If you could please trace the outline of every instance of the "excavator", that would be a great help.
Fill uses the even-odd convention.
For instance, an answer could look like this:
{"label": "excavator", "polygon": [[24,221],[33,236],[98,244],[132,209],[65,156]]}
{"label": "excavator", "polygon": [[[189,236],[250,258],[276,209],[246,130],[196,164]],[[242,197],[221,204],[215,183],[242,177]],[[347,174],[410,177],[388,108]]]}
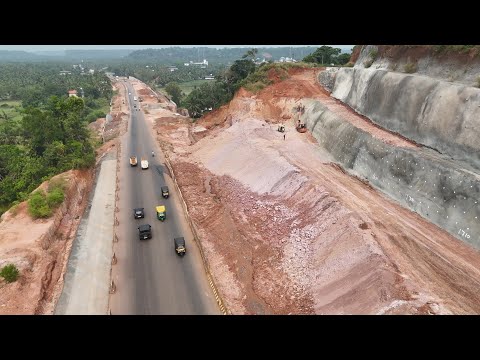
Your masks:
{"label": "excavator", "polygon": [[307,131],[306,124],[304,123],[298,123],[297,127],[296,125],[296,130],[301,133],[305,133]]}

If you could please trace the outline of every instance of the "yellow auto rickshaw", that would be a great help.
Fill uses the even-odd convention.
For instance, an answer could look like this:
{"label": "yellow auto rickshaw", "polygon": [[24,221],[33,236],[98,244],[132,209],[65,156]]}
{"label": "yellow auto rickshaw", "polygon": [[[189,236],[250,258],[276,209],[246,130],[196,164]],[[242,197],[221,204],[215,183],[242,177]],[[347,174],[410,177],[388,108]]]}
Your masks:
{"label": "yellow auto rickshaw", "polygon": [[166,210],[165,206],[158,206],[156,207],[157,219],[163,221],[166,219]]}

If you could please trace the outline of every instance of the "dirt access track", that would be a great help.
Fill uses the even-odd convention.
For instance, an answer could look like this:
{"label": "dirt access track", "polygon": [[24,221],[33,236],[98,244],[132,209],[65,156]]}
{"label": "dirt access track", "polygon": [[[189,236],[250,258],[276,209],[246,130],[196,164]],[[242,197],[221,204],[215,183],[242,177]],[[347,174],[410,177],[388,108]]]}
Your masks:
{"label": "dirt access track", "polygon": [[[194,123],[190,119],[176,115],[164,106],[157,112],[151,111],[151,105],[144,104],[159,141],[170,156],[176,176],[199,234],[213,276],[229,311],[234,314],[475,314],[480,312],[480,253],[375,190],[368,184],[344,172],[317,143],[309,133],[301,134],[294,130],[295,108],[306,97],[322,102],[331,110],[341,112],[351,123],[387,143],[405,147],[415,147],[414,143],[380,128],[331,97],[315,80],[320,69],[293,69],[286,80],[281,81],[271,74],[276,82],[255,95],[241,89],[230,103]],[[276,131],[279,123],[286,124],[286,135]],[[139,82],[135,85],[138,90],[146,87]]]}
{"label": "dirt access track", "polygon": [[[88,170],[72,170],[58,175],[52,179],[63,178],[67,185],[64,202],[55,212],[51,218],[33,220],[27,210],[27,203],[23,202],[3,214],[0,221],[0,268],[9,263],[14,263],[19,270],[20,274],[18,281],[9,284],[0,278],[0,314],[52,314],[56,303],[62,291],[65,271],[75,235],[83,213],[88,204],[88,197],[94,182],[94,169]],[[97,149],[97,167],[107,152],[116,151],[117,144],[117,137],[126,131],[127,114],[128,108],[123,102],[125,98],[125,92],[123,84],[117,84],[118,94],[113,100],[111,114],[112,118],[107,124],[104,118],[88,125],[99,140],[104,134],[106,142]],[[40,185],[38,189],[45,189],[49,184],[45,182]]]}

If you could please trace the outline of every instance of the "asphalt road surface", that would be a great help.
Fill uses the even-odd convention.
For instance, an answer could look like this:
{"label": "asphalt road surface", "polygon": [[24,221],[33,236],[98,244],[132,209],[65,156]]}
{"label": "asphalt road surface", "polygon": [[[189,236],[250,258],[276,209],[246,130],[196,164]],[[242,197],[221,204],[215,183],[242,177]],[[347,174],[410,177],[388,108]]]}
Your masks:
{"label": "asphalt road surface", "polygon": [[[118,215],[119,223],[117,230],[119,241],[114,244],[114,251],[118,261],[112,268],[112,277],[116,286],[116,292],[110,296],[110,307],[112,314],[221,314],[206,277],[200,254],[184,216],[179,199],[167,170],[161,150],[155,143],[150,125],[146,123],[142,111],[137,110],[140,104],[132,98],[137,95],[128,80],[126,84],[131,112],[127,133],[122,137],[122,150],[120,159]],[[184,257],[178,256],[174,249],[173,238],[182,236],[185,238],[187,251]],[[138,226],[142,224],[151,224],[153,239],[139,240]],[[166,205],[166,219],[163,223],[157,219],[155,207],[159,205]],[[145,219],[134,219],[133,208],[141,207],[145,208]],[[164,199],[161,195],[161,188],[164,184],[170,188],[170,198]],[[137,167],[130,167],[129,156],[137,155],[138,163]],[[142,156],[149,161],[149,169],[142,170],[140,164]],[[155,158],[150,154],[155,150]]]}

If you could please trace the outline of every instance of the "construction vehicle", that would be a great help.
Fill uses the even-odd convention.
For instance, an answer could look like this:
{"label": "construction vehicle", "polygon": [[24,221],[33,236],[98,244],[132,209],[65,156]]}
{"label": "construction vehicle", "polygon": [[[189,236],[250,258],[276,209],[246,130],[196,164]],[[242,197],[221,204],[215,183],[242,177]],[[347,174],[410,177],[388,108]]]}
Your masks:
{"label": "construction vehicle", "polygon": [[141,166],[142,170],[148,169],[149,167],[148,160],[146,160],[146,159],[142,157],[141,160]]}
{"label": "construction vehicle", "polygon": [[283,125],[279,125],[277,131],[280,132],[284,133],[285,131],[285,126]]}
{"label": "construction vehicle", "polygon": [[138,165],[137,161],[137,157],[135,156],[131,156],[130,159],[130,164],[133,168],[133,166],[137,166]]}
{"label": "construction vehicle", "polygon": [[302,123],[298,123],[297,127],[296,128],[297,131],[301,133],[305,133],[307,131],[306,124]]}

